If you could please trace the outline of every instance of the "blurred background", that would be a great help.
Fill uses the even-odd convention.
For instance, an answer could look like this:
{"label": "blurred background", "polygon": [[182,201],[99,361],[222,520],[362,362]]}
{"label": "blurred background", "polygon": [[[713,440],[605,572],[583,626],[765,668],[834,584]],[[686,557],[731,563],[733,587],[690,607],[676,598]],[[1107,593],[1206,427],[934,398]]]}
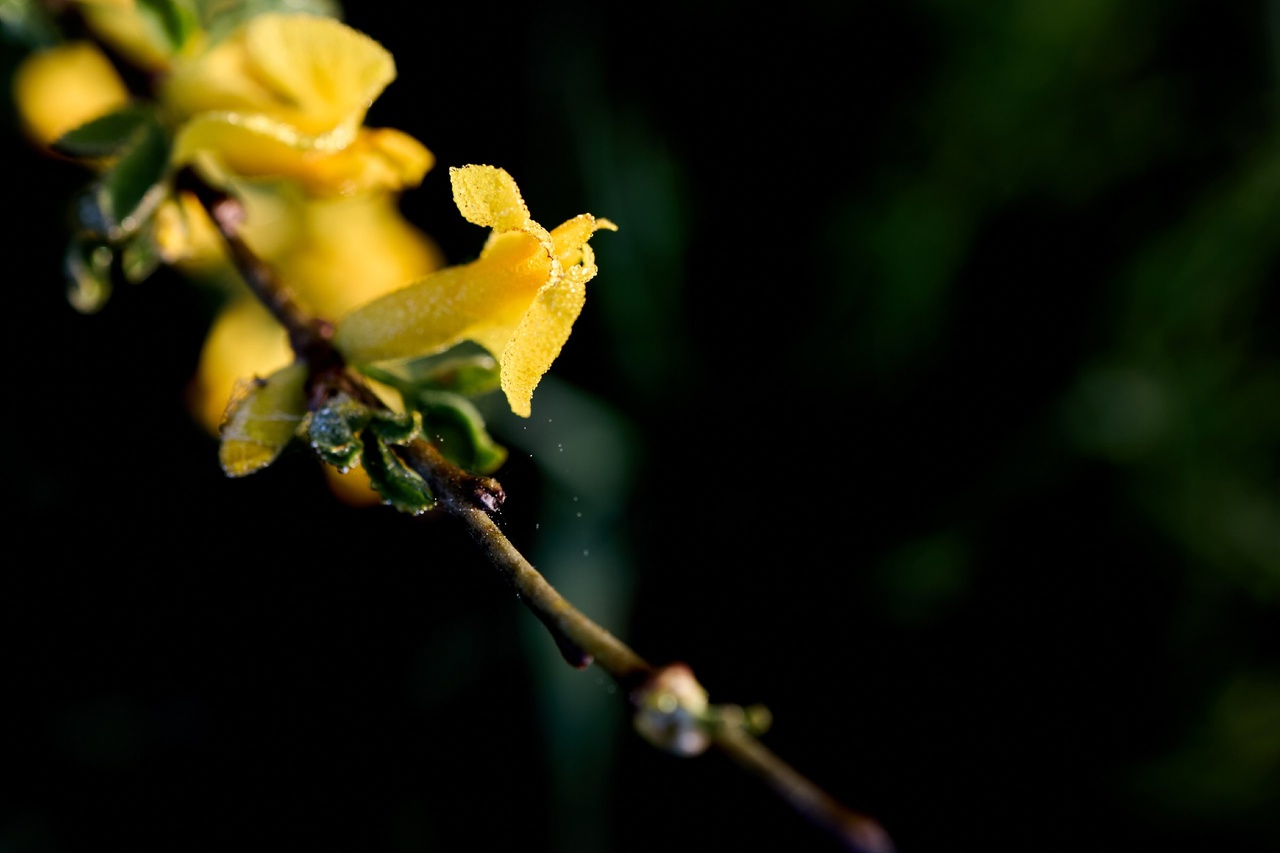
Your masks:
{"label": "blurred background", "polygon": [[[373,106],[368,123],[405,129],[433,149],[439,164],[401,206],[456,262],[474,256],[485,236],[451,205],[447,166],[489,162],[514,175],[536,219],[549,226],[586,210],[620,226],[593,239],[600,267],[574,334],[522,420],[492,410],[491,429],[512,455],[498,476],[509,494],[500,522],[512,540],[568,598],[652,662],[688,661],[716,702],[767,705],[775,719],[763,742],[845,803],[880,819],[902,850],[1280,850],[1280,148],[1277,144],[1280,3],[1189,0],[796,1],[751,12],[731,2],[530,3],[518,5],[348,3],[345,18],[393,52],[400,76]],[[409,852],[512,848],[559,853],[756,848],[833,852],[837,846],[718,754],[684,760],[657,752],[632,733],[622,699],[596,669],[574,672],[456,523],[339,505],[302,452],[242,481],[223,478],[212,442],[189,421],[182,400],[209,314],[179,279],[163,276],[121,290],[93,317],[69,307],[61,274],[67,204],[86,176],[23,142],[5,102],[5,418],[6,561],[0,576],[0,851],[300,849]],[[6,80],[21,53],[3,45]]]}

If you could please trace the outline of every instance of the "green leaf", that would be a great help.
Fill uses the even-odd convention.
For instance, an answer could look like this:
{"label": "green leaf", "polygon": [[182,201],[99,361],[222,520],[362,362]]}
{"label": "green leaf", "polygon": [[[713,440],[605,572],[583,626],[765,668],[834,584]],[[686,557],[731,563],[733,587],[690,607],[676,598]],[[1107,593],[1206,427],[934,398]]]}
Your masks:
{"label": "green leaf", "polygon": [[368,427],[382,440],[394,444],[404,444],[421,434],[421,419],[417,413],[411,412],[402,414],[385,410],[373,410]]}
{"label": "green leaf", "polygon": [[405,465],[383,439],[378,437],[375,430],[370,429],[366,435],[362,463],[375,489],[387,503],[402,512],[417,515],[432,509],[437,503],[426,482],[415,472]]}
{"label": "green leaf", "polygon": [[304,13],[342,19],[341,5],[335,0],[196,0],[200,19],[211,42],[215,43],[225,37],[238,26],[256,15],[272,12]]}
{"label": "green leaf", "polygon": [[344,471],[355,465],[362,448],[361,433],[373,414],[369,408],[345,395],[339,395],[308,415],[304,430],[312,446],[324,461]]}
{"label": "green leaf", "polygon": [[135,145],[121,155],[119,162],[100,178],[99,205],[109,226],[107,234],[110,240],[117,241],[135,232],[149,218],[168,191],[162,182],[167,175],[169,156],[169,141],[158,123],[153,121],[146,124],[137,136]]}
{"label": "green leaf", "polygon": [[0,0],[0,28],[7,39],[29,49],[36,49],[52,46],[60,41],[60,36],[57,26],[46,3],[35,0]]}
{"label": "green leaf", "polygon": [[159,248],[149,227],[145,232],[136,235],[125,243],[121,251],[121,267],[126,280],[133,285],[145,280],[160,266],[162,261]]}
{"label": "green leaf", "polygon": [[163,44],[170,55],[178,54],[185,48],[192,37],[199,33],[201,29],[195,2],[191,0],[137,0],[137,7],[139,15],[152,38]]}
{"label": "green leaf", "polygon": [[297,361],[273,373],[265,380],[256,380],[240,389],[230,408],[230,413],[222,427],[219,460],[223,471],[230,477],[242,477],[269,466],[295,437],[306,413],[305,384],[308,371],[306,362]]}
{"label": "green leaf", "polygon": [[464,342],[442,353],[409,360],[388,366],[368,365],[362,367],[362,372],[374,379],[397,388],[406,398],[411,398],[420,390],[441,390],[472,397],[479,396],[495,390],[501,385],[497,360],[484,349],[471,342]]}
{"label": "green leaf", "polygon": [[110,247],[95,241],[72,240],[64,256],[64,271],[67,278],[68,300],[75,309],[85,314],[97,313],[106,303],[112,290],[111,272],[114,253]]}
{"label": "green leaf", "polygon": [[488,433],[482,414],[469,400],[457,394],[439,391],[420,391],[414,400],[423,420],[423,434],[453,463],[472,472],[487,474],[496,470],[507,460],[508,450],[495,442]]}
{"label": "green leaf", "polygon": [[401,511],[416,514],[432,508],[436,502],[424,480],[402,462],[392,449],[392,445],[405,443],[419,436],[421,431],[421,417],[416,411],[403,414],[371,408],[344,395],[339,395],[309,415],[304,429],[314,448],[324,461],[344,471],[359,462],[365,469],[373,486],[386,502]]}
{"label": "green leaf", "polygon": [[111,156],[116,160],[76,201],[75,209],[77,224],[82,236],[117,243],[129,238],[147,223],[159,204],[168,193],[169,141],[154,113],[147,109],[127,109],[89,123],[66,134],[57,142],[64,152],[88,157]]}
{"label": "green leaf", "polygon": [[138,135],[144,132],[145,124],[155,121],[154,109],[140,105],[131,105],[88,122],[63,134],[52,146],[54,150],[67,156],[79,158],[103,158],[117,155],[136,144]]}

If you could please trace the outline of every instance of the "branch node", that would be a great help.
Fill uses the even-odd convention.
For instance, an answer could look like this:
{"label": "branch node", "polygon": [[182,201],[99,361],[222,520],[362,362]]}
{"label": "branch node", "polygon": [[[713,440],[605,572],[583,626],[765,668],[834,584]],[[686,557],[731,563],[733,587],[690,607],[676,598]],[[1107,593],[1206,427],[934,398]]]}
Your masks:
{"label": "branch node", "polygon": [[689,757],[699,755],[711,745],[712,741],[707,725],[707,715],[710,708],[707,692],[695,679],[691,669],[684,663],[677,662],[659,668],[631,693],[631,700],[636,709],[633,723],[638,733],[655,746],[678,756]]}
{"label": "branch node", "polygon": [[589,653],[557,631],[551,630],[551,634],[561,655],[568,664],[578,670],[586,669],[594,660],[594,656]]}

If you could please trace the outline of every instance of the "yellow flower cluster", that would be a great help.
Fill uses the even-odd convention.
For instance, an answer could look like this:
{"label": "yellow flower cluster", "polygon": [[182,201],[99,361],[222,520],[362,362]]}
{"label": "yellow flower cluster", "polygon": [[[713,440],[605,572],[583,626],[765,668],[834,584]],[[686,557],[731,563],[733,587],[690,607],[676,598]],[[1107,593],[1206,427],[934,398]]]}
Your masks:
{"label": "yellow flower cluster", "polygon": [[[193,26],[177,47],[158,36],[134,0],[73,0],[94,36],[158,81],[151,96],[172,139],[171,168],[191,168],[206,182],[234,195],[245,206],[244,241],[268,265],[307,311],[338,323],[336,346],[353,365],[430,354],[469,339],[487,348],[499,362],[502,388],[514,412],[528,417],[534,388],[562,347],[583,304],[586,283],[596,272],[588,238],[613,223],[584,214],[548,231],[532,219],[513,179],[503,170],[479,165],[451,170],[454,199],[465,219],[493,230],[478,261],[446,269],[436,244],[401,216],[398,194],[419,184],[434,164],[433,154],[417,140],[396,129],[365,127],[367,110],[397,75],[393,58],[379,43],[334,18],[302,13],[259,13],[220,37]],[[45,148],[69,130],[127,105],[132,98],[106,55],[95,43],[83,40],[29,55],[14,79],[19,113],[33,141]],[[284,332],[241,285],[217,317],[205,343],[190,399],[195,417],[216,435],[237,382],[268,375],[293,361]],[[180,193],[160,207],[153,235],[163,260],[198,278],[236,278],[207,213],[194,197]]]}

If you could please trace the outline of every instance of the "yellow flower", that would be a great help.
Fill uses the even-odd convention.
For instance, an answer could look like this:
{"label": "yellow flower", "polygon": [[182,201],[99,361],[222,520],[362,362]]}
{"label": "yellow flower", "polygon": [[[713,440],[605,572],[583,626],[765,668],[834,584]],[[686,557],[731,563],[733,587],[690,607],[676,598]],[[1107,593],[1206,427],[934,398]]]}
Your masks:
{"label": "yellow flower", "polygon": [[46,148],[65,133],[87,122],[115,111],[129,103],[130,95],[119,75],[107,56],[92,43],[77,41],[48,48],[26,55],[13,77],[13,94],[25,131],[34,142]]}
{"label": "yellow flower", "polygon": [[[356,306],[396,289],[439,268],[442,258],[436,244],[402,217],[389,193],[374,193],[312,201],[299,192],[250,192],[246,194],[247,222],[260,221],[264,226],[246,230],[245,239],[257,255],[266,261],[308,312],[327,319],[341,316]],[[255,376],[264,377],[289,362],[292,356],[284,331],[246,290],[217,316],[204,345],[190,399],[198,420],[216,436],[224,408],[238,380]],[[178,268],[209,276],[209,267],[218,264],[231,268],[219,244],[217,257],[211,257],[206,237],[213,226],[198,204],[165,212],[160,249]]]}
{"label": "yellow flower", "polygon": [[[321,318],[336,318],[363,303],[436,270],[444,260],[434,241],[404,219],[397,208],[398,191],[419,183],[435,162],[430,150],[400,130],[362,126],[368,108],[395,76],[393,57],[375,41],[332,18],[303,14],[266,13],[252,17],[220,42],[171,59],[159,85],[159,99],[175,129],[173,164],[193,166],[204,180],[233,194],[245,207],[242,239],[307,311]],[[189,403],[198,420],[216,436],[229,400],[245,380],[270,376],[293,359],[283,330],[245,292],[215,318],[190,389]],[[179,204],[166,209],[158,242],[167,261],[209,277],[232,268],[220,247],[210,272],[207,216]],[[363,473],[326,471],[334,491],[348,503],[378,502]]]}
{"label": "yellow flower", "polygon": [[307,311],[323,319],[337,319],[365,302],[392,291],[441,267],[444,258],[435,242],[401,216],[395,193],[370,192],[316,199],[290,185],[252,185],[244,181],[239,194],[247,212],[243,233],[247,246],[266,262]]}
{"label": "yellow flower", "polygon": [[284,177],[296,180],[315,195],[346,194],[374,188],[397,189],[417,185],[433,164],[432,154],[418,141],[400,131],[362,127],[368,108],[397,74],[392,56],[376,41],[333,18],[304,14],[271,13],[255,16],[223,40],[196,56],[175,59],[160,88],[161,99],[180,126],[175,140],[174,159],[177,164],[193,163],[207,179],[223,187],[230,177]]}
{"label": "yellow flower", "polygon": [[161,87],[161,99],[179,114],[188,117],[203,112],[229,111],[270,117],[313,139],[338,131],[350,140],[372,102],[395,77],[394,58],[374,40],[333,18],[299,13],[273,13],[256,15],[230,35],[193,59],[177,59]]}
{"label": "yellow flower", "polygon": [[561,350],[585,302],[585,284],[598,272],[588,240],[599,229],[617,230],[613,223],[583,213],[549,232],[532,219],[512,177],[500,168],[475,165],[449,169],[455,203],[468,222],[493,228],[477,261],[443,269],[353,311],[338,322],[334,343],[349,362],[358,364],[438,353],[466,339],[480,344],[499,360],[501,386],[514,413],[529,417],[533,390]]}

